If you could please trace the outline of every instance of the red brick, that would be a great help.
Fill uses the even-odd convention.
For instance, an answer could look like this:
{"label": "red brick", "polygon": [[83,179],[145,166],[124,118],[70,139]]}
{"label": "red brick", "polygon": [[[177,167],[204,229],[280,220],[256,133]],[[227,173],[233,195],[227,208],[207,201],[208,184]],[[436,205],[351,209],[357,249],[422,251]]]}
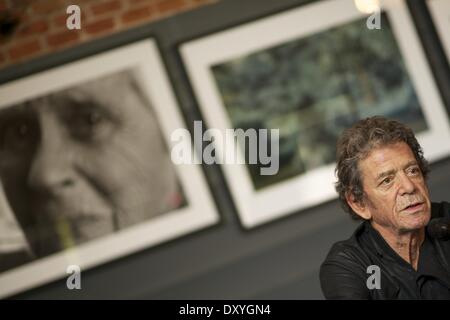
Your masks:
{"label": "red brick", "polygon": [[84,26],[83,26],[82,30],[83,29],[89,34],[97,34],[105,32],[113,29],[115,25],[113,18],[108,18],[106,19],[100,20],[89,24]]}
{"label": "red brick", "polygon": [[0,64],[4,63],[6,60],[6,58],[4,54],[0,52]]}
{"label": "red brick", "polygon": [[[53,20],[53,25],[57,27],[57,28],[66,27],[66,23],[68,16],[67,14],[60,14],[62,15],[57,15]],[[81,17],[81,21],[83,22],[83,20]]]}
{"label": "red brick", "polygon": [[120,10],[121,6],[121,2],[117,0],[113,0],[105,2],[91,5],[91,10],[94,15],[99,15],[116,11]]}
{"label": "red brick", "polygon": [[38,2],[35,0],[5,0],[7,1],[3,1],[7,4],[9,4],[9,7],[20,8],[24,8],[28,6],[31,2]]}
{"label": "red brick", "polygon": [[122,21],[125,23],[131,23],[140,21],[147,20],[155,14],[153,7],[149,6],[145,6],[147,7],[143,7],[130,10],[126,12],[122,15]]}
{"label": "red brick", "polygon": [[20,20],[20,23],[23,25],[30,23],[36,20],[36,19],[35,15],[26,11],[24,11],[20,12],[20,13],[16,11],[17,12],[16,15]]}
{"label": "red brick", "polygon": [[54,48],[63,46],[68,44],[74,42],[78,41],[80,37],[80,33],[76,30],[67,30],[62,32],[50,35],[47,38],[47,42],[50,46]]}
{"label": "red brick", "polygon": [[64,1],[62,0],[37,0],[33,2],[31,6],[34,12],[41,15],[59,11],[65,12],[67,7],[64,3]]}
{"label": "red brick", "polygon": [[187,5],[186,1],[182,0],[164,0],[157,4],[157,8],[160,13],[174,12],[179,11],[186,7],[187,7]]}
{"label": "red brick", "polygon": [[43,20],[39,20],[41,21],[37,21],[24,25],[25,26],[19,28],[18,33],[19,35],[24,36],[25,36],[42,33],[46,32],[48,29],[48,23]]}
{"label": "red brick", "polygon": [[133,6],[134,5],[145,4],[143,3],[151,5],[161,0],[129,0],[131,5]]}
{"label": "red brick", "polygon": [[38,40],[34,39],[34,40],[23,42],[10,48],[8,51],[9,56],[11,60],[16,61],[25,57],[33,55],[37,53],[41,50],[41,46]]}

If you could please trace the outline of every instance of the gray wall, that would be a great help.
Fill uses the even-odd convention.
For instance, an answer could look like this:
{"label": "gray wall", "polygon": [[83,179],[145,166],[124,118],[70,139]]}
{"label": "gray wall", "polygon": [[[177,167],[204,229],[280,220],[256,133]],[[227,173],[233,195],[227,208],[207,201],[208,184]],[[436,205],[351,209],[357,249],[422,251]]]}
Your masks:
{"label": "gray wall", "polygon": [[[82,275],[82,290],[67,291],[64,279],[21,294],[15,297],[27,299],[52,298],[61,299],[74,298],[89,299],[93,298],[172,299],[322,299],[318,276],[318,269],[333,242],[349,237],[357,225],[340,210],[337,200],[300,212],[248,231],[241,227],[219,168],[212,165],[204,169],[222,217],[220,224],[201,231],[85,271]],[[185,117],[188,123],[200,118],[177,53],[177,46],[182,42],[201,35],[278,11],[308,1],[278,0],[223,0],[215,4],[121,34],[93,42],[68,51],[4,70],[0,74],[0,83],[136,40],[151,36],[157,38]],[[431,28],[426,14],[418,1],[411,1],[414,15],[425,41],[429,42],[430,48],[428,53],[443,93],[448,92],[448,65],[443,63],[442,48],[435,45],[436,36]],[[433,165],[430,180],[432,199],[436,201],[450,200],[450,158]]]}

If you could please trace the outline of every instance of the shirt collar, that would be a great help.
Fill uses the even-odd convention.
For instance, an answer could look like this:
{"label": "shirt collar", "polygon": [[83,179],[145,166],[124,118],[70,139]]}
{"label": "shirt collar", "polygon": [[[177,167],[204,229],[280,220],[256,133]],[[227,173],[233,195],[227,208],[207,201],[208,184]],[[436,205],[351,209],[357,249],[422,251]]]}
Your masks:
{"label": "shirt collar", "polygon": [[426,237],[424,242],[421,247],[418,265],[418,273],[429,276],[439,279],[445,283],[448,288],[450,288],[450,277],[449,272],[447,272],[440,262],[439,254],[437,253],[432,240],[427,236]]}
{"label": "shirt collar", "polygon": [[[400,263],[412,268],[410,264],[406,261],[391,247],[377,230],[371,225],[370,221],[366,220],[363,224],[364,231],[368,233],[369,237],[372,241],[371,242],[372,246],[380,257],[389,257],[399,262]],[[439,216],[442,214],[438,203],[431,203],[431,219]],[[425,236],[427,238],[427,232]]]}
{"label": "shirt collar", "polygon": [[377,230],[373,227],[369,221],[365,221],[365,229],[369,236],[372,241],[371,242],[373,247],[377,253],[381,258],[393,260],[405,267],[412,269],[412,266],[406,261],[391,247]]}

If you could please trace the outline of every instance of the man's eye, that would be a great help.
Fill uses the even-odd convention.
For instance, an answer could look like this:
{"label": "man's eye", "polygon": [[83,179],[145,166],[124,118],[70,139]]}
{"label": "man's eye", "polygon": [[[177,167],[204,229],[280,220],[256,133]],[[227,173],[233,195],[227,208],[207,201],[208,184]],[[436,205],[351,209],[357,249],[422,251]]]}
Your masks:
{"label": "man's eye", "polygon": [[392,182],[392,178],[390,177],[386,177],[388,178],[383,179],[381,183],[383,185],[387,185],[391,183]]}
{"label": "man's eye", "polygon": [[420,174],[420,169],[418,167],[414,167],[409,170],[409,171],[411,175],[416,175]]}
{"label": "man's eye", "polygon": [[1,137],[1,148],[3,151],[19,153],[20,152],[30,151],[30,149],[33,145],[37,137],[36,132],[34,132],[34,128],[28,121],[24,120],[14,120],[10,121],[1,128],[0,139]]}
{"label": "man's eye", "polygon": [[103,120],[103,115],[102,115],[98,112],[91,112],[86,115],[85,120],[89,126],[93,127],[100,124]]}
{"label": "man's eye", "polygon": [[104,131],[108,129],[108,119],[100,112],[93,110],[88,111],[80,114],[73,115],[72,119],[69,119],[70,123],[70,129],[72,134],[76,137],[82,140],[92,140],[103,137],[106,132]]}

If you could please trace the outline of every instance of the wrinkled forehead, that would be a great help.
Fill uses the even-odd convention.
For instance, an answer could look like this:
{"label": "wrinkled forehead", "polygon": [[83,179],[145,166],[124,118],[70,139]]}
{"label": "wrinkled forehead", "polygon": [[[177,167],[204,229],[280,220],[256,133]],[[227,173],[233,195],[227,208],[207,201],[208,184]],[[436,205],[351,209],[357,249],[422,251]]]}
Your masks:
{"label": "wrinkled forehead", "polygon": [[408,165],[417,164],[417,161],[409,145],[404,142],[398,142],[382,145],[380,145],[375,148],[371,149],[366,157],[358,162],[359,169],[366,175],[376,177],[380,172],[401,169]]}
{"label": "wrinkled forehead", "polygon": [[[126,106],[130,107],[130,104],[144,103],[143,97],[131,71],[123,71],[88,81],[68,88],[26,101],[12,107],[18,111],[39,112],[50,111],[59,112],[66,108],[77,107],[83,105],[94,107],[96,106],[108,109],[113,112],[121,113],[123,108]],[[0,112],[0,117],[3,113],[4,112]]]}

